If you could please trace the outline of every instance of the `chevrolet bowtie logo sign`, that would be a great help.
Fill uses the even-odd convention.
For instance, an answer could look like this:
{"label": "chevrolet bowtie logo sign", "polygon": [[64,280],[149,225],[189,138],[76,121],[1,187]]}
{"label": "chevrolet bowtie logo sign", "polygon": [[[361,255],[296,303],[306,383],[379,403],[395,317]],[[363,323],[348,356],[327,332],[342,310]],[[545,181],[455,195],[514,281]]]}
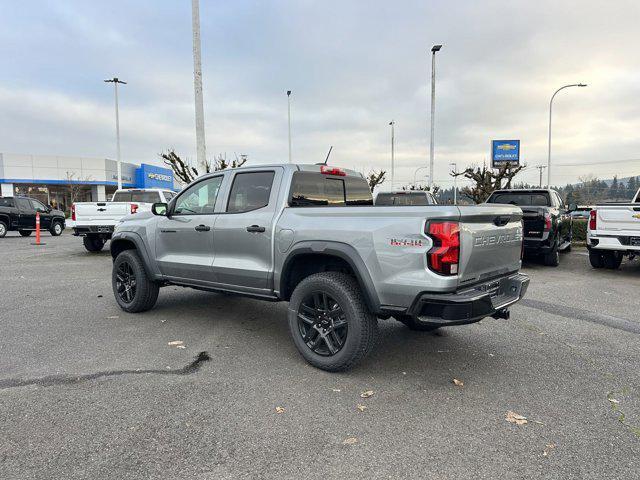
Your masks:
{"label": "chevrolet bowtie logo sign", "polygon": [[634,218],[639,219],[640,219],[640,214],[635,214],[631,216]]}

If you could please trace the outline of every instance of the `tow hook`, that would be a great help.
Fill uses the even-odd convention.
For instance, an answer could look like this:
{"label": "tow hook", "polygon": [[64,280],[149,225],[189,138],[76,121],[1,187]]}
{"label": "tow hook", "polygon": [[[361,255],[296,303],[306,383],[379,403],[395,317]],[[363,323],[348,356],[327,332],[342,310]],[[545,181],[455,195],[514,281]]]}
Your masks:
{"label": "tow hook", "polygon": [[509,309],[505,308],[495,312],[492,316],[492,318],[499,319],[503,319],[508,320],[510,317],[510,313]]}

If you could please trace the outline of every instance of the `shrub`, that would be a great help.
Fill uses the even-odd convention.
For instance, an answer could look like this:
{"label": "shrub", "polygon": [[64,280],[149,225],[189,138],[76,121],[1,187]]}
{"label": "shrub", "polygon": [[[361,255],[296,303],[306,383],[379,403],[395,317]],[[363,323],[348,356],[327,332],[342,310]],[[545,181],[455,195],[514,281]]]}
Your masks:
{"label": "shrub", "polygon": [[574,219],[573,222],[572,232],[573,236],[572,238],[574,242],[586,242],[587,225],[588,219]]}

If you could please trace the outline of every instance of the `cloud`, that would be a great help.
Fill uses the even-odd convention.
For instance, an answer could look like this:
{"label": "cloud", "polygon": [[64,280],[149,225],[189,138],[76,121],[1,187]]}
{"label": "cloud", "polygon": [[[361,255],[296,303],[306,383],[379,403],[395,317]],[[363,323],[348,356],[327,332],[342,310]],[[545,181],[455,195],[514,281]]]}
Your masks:
{"label": "cloud", "polygon": [[[293,151],[297,162],[322,161],[330,145],[335,146],[331,157],[336,163],[364,170],[389,167],[389,120],[396,120],[397,179],[410,182],[416,169],[428,162],[430,45],[445,44],[437,59],[436,146],[436,182],[451,184],[448,163],[455,162],[461,167],[488,160],[491,138],[520,138],[525,161],[531,166],[546,163],[549,96],[561,85],[582,81],[590,87],[563,91],[554,102],[553,143],[554,181],[566,183],[587,172],[602,176],[640,174],[640,162],[618,162],[640,157],[640,49],[640,34],[636,27],[640,6],[634,1],[603,2],[581,1],[578,9],[572,2],[414,2],[201,2],[206,131],[208,152],[247,153],[252,164],[287,160],[286,89],[292,89]],[[0,29],[0,53],[12,67],[0,73],[0,150],[27,153],[114,156],[113,90],[101,80],[116,75],[129,82],[121,90],[122,157],[137,161],[153,161],[162,149],[173,147],[192,159],[195,155],[191,42],[191,15],[189,2],[68,2],[17,4],[6,7]],[[537,170],[529,167],[521,179],[537,182]]]}

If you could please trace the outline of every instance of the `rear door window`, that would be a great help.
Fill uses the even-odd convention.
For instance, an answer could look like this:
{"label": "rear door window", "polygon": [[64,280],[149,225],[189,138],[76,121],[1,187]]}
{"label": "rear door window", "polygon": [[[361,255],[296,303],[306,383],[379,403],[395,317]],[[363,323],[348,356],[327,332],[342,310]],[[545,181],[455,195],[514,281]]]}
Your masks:
{"label": "rear door window", "polygon": [[265,207],[269,204],[269,199],[275,173],[274,171],[257,172],[237,173],[234,178],[228,201],[227,208],[227,213],[241,213],[259,209]]}
{"label": "rear door window", "polygon": [[15,199],[17,206],[20,210],[25,210],[30,211],[34,210],[34,209],[28,199],[20,198],[16,198],[18,199]]}

